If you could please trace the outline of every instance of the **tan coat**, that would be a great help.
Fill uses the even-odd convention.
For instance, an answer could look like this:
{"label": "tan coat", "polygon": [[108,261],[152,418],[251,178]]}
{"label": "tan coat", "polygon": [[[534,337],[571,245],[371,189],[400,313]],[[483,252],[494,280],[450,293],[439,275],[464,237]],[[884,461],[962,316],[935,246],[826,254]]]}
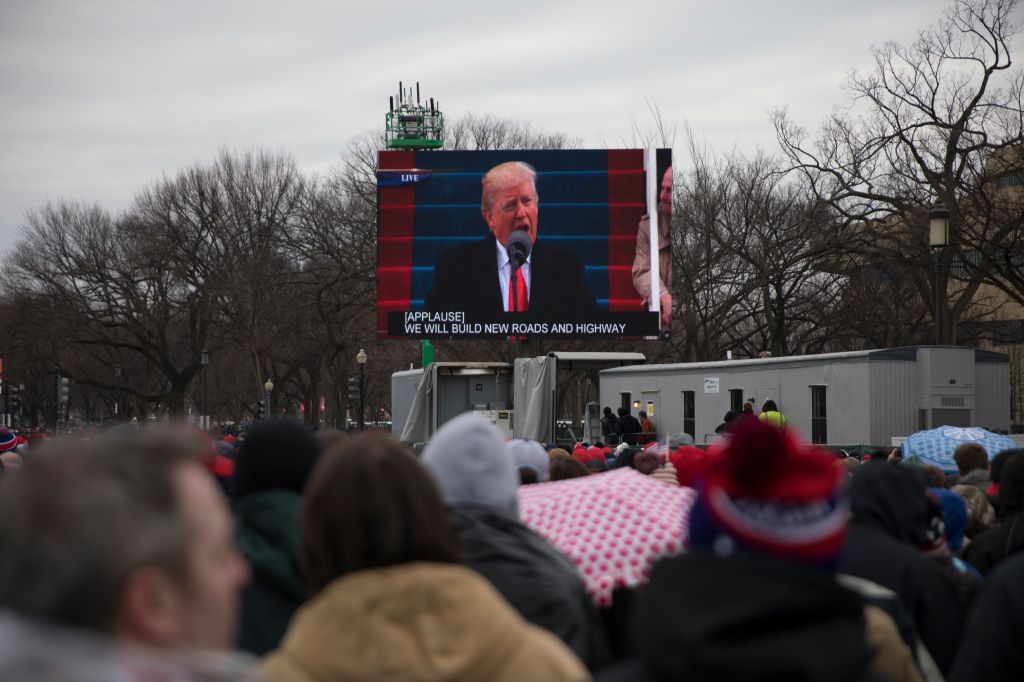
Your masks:
{"label": "tan coat", "polygon": [[923,678],[918,668],[912,653],[901,637],[899,630],[891,617],[879,608],[867,604],[864,608],[866,627],[866,639],[873,652],[872,669],[889,682],[923,682]]}
{"label": "tan coat", "polygon": [[[634,286],[646,305],[650,304],[651,292],[650,225],[648,216],[644,215],[640,221],[637,236],[635,257],[632,269],[632,275]],[[670,229],[671,225],[670,220],[663,216],[659,216],[659,251],[658,255],[660,292],[671,292],[672,270]]]}
{"label": "tan coat", "polygon": [[525,622],[480,575],[458,565],[418,563],[360,572],[335,580],[297,613],[280,648],[264,659],[264,668],[274,682],[421,681],[493,680],[497,682],[586,680],[589,674],[568,648],[554,636]]}

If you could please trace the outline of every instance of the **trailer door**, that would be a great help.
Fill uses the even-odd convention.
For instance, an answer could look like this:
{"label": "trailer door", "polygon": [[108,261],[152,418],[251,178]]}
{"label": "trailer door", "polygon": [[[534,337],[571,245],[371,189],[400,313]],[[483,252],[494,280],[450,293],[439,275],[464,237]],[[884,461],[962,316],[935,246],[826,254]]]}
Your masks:
{"label": "trailer door", "polygon": [[653,422],[655,429],[659,434],[663,434],[666,427],[662,424],[666,416],[661,413],[660,406],[660,391],[644,391],[641,395],[641,411],[645,411],[650,420]]}

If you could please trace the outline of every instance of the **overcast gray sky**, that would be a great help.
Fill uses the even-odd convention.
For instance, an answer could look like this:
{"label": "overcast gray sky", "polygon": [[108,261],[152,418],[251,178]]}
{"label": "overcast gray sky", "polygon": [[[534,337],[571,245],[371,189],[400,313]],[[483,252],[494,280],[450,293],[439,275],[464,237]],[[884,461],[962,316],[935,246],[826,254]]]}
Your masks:
{"label": "overcast gray sky", "polygon": [[629,139],[632,122],[648,123],[647,101],[656,103],[665,117],[686,123],[716,151],[776,148],[768,110],[785,105],[799,122],[812,127],[845,99],[841,86],[849,68],[870,66],[870,46],[891,39],[907,42],[942,14],[944,0],[674,0],[467,2],[441,0],[385,2],[226,0],[0,0],[0,250],[12,246],[26,211],[60,198],[97,202],[115,211],[126,206],[139,187],[190,164],[211,161],[218,149],[262,147],[290,152],[303,170],[323,170],[339,159],[349,138],[381,125],[397,81],[420,82],[424,95],[436,97],[449,117],[471,112],[527,120],[538,127],[579,136],[592,148]]}

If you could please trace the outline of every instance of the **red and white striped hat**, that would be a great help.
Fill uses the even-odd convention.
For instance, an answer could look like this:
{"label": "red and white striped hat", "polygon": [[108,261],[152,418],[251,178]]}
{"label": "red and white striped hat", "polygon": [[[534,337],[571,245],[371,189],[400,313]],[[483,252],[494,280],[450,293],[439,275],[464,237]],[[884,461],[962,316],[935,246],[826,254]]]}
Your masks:
{"label": "red and white striped hat", "polygon": [[18,439],[15,434],[5,427],[0,427],[0,452],[13,451],[17,446],[19,444]]}

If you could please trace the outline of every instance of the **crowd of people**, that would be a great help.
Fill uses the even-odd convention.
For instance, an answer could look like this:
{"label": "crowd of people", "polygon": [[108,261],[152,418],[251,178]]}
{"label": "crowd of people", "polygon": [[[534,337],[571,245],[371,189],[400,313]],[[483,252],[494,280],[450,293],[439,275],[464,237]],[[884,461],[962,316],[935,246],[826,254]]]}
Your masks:
{"label": "crowd of people", "polygon": [[[571,451],[503,437],[490,422],[470,413],[451,420],[418,452],[379,432],[353,436],[274,419],[217,439],[196,431],[118,429],[96,436],[25,441],[0,428],[0,680],[254,680],[318,682],[349,680],[886,680],[890,682],[1018,680],[1024,670],[1024,449],[991,454],[971,443],[956,450],[957,474],[900,461],[898,454],[863,461],[805,444],[778,418],[741,413],[725,421],[720,444],[699,449],[682,433],[660,443],[579,444]],[[549,486],[554,495],[620,475],[692,492],[683,517],[661,520],[685,537],[684,546],[657,561],[641,585],[615,584],[613,600],[596,600],[584,582],[579,554],[563,543],[585,543],[584,533],[556,541],[525,521],[520,506],[527,486]],[[624,518],[598,514],[597,524],[609,535],[626,526]],[[591,522],[550,508],[564,526]],[[643,543],[642,538],[622,538],[623,557]],[[614,420],[640,436],[628,411]],[[647,500],[638,496],[625,507],[640,514]]]}
{"label": "crowd of people", "polygon": [[601,420],[601,430],[604,443],[615,445],[625,443],[630,445],[647,444],[653,441],[656,436],[656,427],[645,410],[638,411],[636,415],[632,415],[626,407],[620,407],[615,413],[606,405]]}

